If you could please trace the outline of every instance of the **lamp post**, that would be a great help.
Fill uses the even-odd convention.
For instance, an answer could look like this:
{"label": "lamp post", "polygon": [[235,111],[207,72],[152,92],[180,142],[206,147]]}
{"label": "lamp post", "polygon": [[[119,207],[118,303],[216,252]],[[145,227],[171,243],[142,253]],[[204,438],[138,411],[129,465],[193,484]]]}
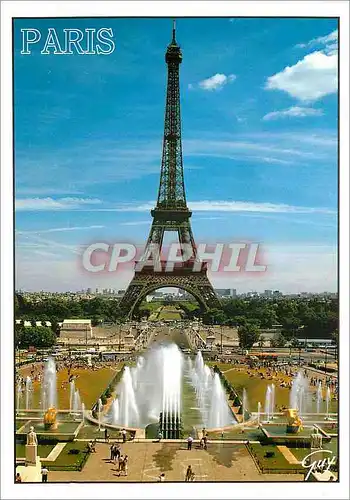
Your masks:
{"label": "lamp post", "polygon": [[220,330],[221,340],[221,356],[223,352],[223,325],[220,325],[221,331]]}

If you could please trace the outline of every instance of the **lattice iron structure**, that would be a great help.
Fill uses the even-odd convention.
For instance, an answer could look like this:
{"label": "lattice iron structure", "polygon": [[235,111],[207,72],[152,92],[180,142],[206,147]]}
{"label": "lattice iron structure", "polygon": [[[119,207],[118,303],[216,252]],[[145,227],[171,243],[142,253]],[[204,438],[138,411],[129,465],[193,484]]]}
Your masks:
{"label": "lattice iron structure", "polygon": [[[168,69],[165,120],[160,181],[156,206],[151,212],[153,219],[149,235],[143,255],[135,268],[135,274],[120,304],[122,309],[131,316],[136,308],[149,293],[161,287],[176,287],[184,289],[195,297],[203,309],[221,306],[208,279],[205,264],[199,265],[196,272],[193,268],[194,263],[198,260],[196,247],[191,227],[190,220],[192,213],[187,207],[184,182],[181,131],[180,96],[179,79],[179,67],[182,61],[182,52],[176,41],[174,21],[172,41],[167,48],[165,59]],[[172,271],[167,271],[160,257],[165,231],[177,232],[180,245],[185,255],[185,248],[189,249],[192,255],[190,259],[176,265]],[[159,263],[158,270],[146,264],[150,255],[154,255],[154,248],[159,249]]]}

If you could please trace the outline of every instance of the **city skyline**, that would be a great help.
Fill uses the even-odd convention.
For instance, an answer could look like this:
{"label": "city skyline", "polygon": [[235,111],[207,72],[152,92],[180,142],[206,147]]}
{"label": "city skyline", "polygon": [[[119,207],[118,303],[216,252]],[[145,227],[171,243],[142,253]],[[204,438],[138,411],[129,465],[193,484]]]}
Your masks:
{"label": "city skyline", "polygon": [[[193,211],[193,230],[197,242],[230,241],[259,241],[264,247],[269,272],[260,278],[242,275],[211,278],[215,288],[278,289],[285,293],[337,291],[337,21],[329,19],[179,19],[177,23],[177,36],[184,58],[180,73],[185,182],[188,204]],[[16,284],[17,288],[61,290],[94,287],[102,278],[79,272],[79,257],[82,248],[92,241],[131,241],[144,244],[152,221],[148,211],[153,208],[159,181],[165,98],[166,72],[164,53],[171,36],[171,19],[80,19],[64,21],[66,26],[78,28],[110,26],[115,34],[116,50],[111,56],[42,56],[37,52],[28,57],[20,54],[20,30],[27,21],[15,20],[15,97],[16,191]],[[131,277],[131,273],[105,275],[100,286],[124,288]],[[60,29],[62,20],[34,20],[32,27]],[[31,81],[26,80],[29,68],[34,68]]]}

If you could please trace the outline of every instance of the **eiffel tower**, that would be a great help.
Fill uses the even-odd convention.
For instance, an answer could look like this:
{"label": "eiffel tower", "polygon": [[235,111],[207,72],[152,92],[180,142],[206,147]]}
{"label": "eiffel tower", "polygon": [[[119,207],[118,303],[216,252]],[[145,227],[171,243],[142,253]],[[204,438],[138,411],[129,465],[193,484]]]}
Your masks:
{"label": "eiffel tower", "polygon": [[[168,69],[165,121],[160,181],[157,203],[155,208],[151,212],[153,220],[143,256],[135,266],[135,274],[120,303],[121,309],[130,316],[148,294],[159,288],[170,287],[180,288],[186,291],[196,299],[203,310],[216,307],[220,307],[220,303],[207,276],[207,268],[205,263],[199,261],[190,222],[191,212],[187,206],[185,193],[184,180],[181,135],[180,100],[179,77],[179,66],[182,61],[182,53],[175,37],[175,22],[174,20],[172,40],[167,48],[165,59]],[[177,232],[179,241],[180,253],[183,257],[182,262],[176,262],[170,272],[166,262],[161,260],[161,251],[165,231]],[[148,264],[150,255],[155,256],[152,266]]]}

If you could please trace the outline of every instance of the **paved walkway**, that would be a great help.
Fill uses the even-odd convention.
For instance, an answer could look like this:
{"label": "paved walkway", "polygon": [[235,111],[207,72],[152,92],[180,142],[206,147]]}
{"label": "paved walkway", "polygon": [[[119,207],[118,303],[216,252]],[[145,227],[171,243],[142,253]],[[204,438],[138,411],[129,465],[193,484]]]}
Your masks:
{"label": "paved walkway", "polygon": [[209,444],[207,451],[194,447],[188,452],[186,443],[167,443],[126,443],[121,446],[122,453],[129,455],[128,476],[119,476],[115,466],[109,459],[109,445],[100,443],[96,447],[96,453],[90,456],[82,472],[67,472],[53,471],[49,473],[49,482],[56,482],[60,481],[67,482],[94,481],[98,482],[117,481],[123,481],[150,482],[157,481],[160,473],[164,472],[166,481],[184,481],[187,466],[191,465],[195,475],[195,481],[302,481],[304,476],[296,474],[260,474],[244,444]]}

